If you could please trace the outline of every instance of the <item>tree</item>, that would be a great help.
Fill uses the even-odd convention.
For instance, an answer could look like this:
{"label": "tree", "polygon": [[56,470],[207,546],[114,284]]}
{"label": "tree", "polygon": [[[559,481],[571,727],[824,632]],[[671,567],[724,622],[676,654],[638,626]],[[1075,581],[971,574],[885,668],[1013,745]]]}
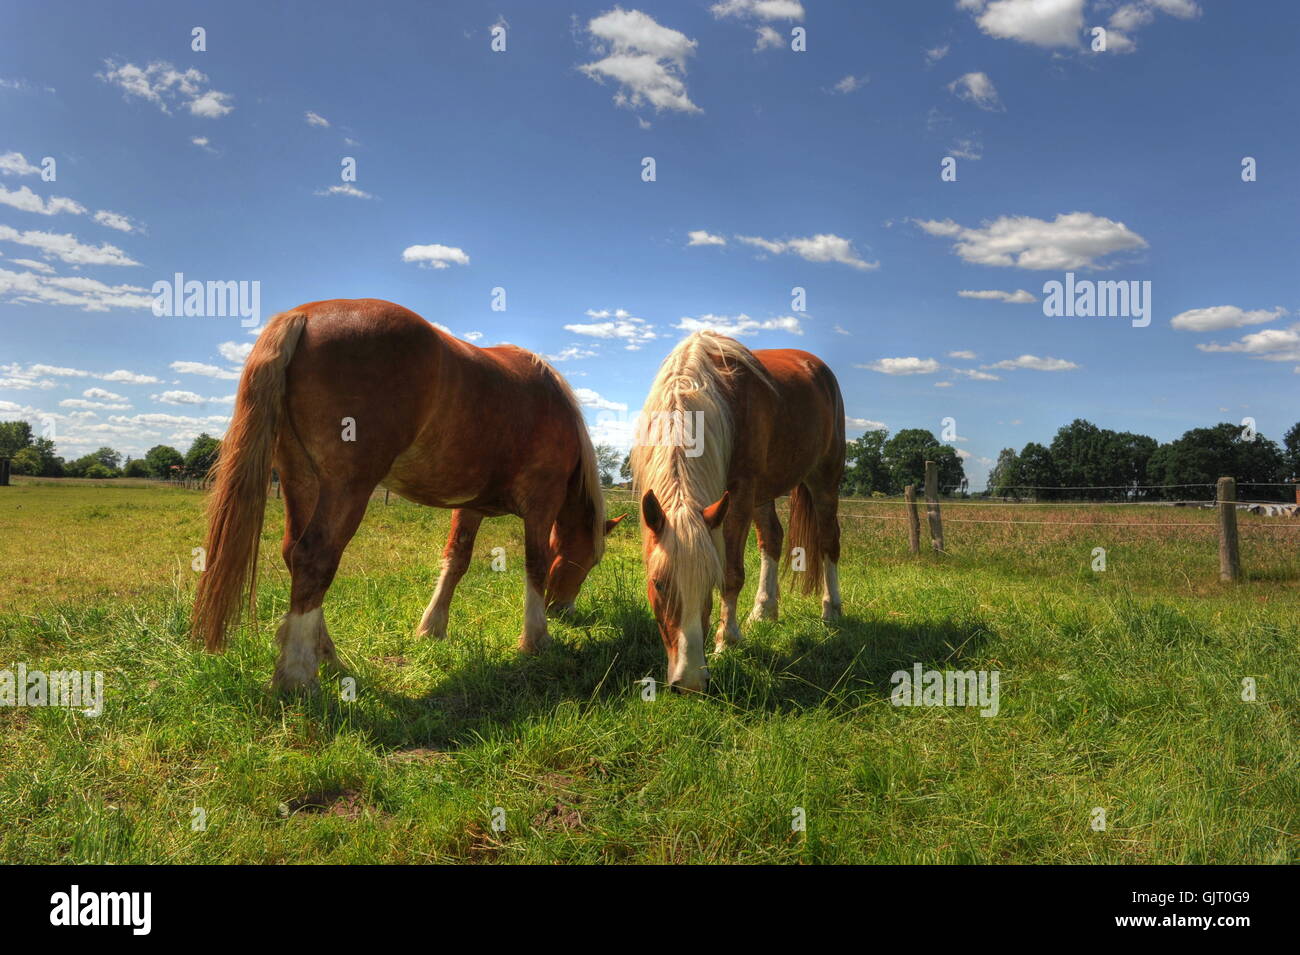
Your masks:
{"label": "tree", "polygon": [[39,453],[32,445],[20,449],[11,456],[11,473],[18,475],[40,476],[42,472],[42,461]]}
{"label": "tree", "polygon": [[1017,496],[1015,488],[1018,478],[1019,459],[1013,448],[1005,448],[1000,452],[996,463],[989,473],[987,484],[988,493],[993,496]]}
{"label": "tree", "polygon": [[846,448],[846,465],[842,486],[842,494],[868,496],[874,491],[888,493],[890,489],[890,479],[888,470],[884,462],[883,451],[888,432],[883,429],[865,431],[863,435],[848,444]]}
{"label": "tree", "polygon": [[623,457],[619,471],[619,475],[622,480],[626,482],[632,480],[632,476],[630,460],[630,452]]}
{"label": "tree", "polygon": [[191,473],[199,477],[206,477],[208,473],[216,461],[219,450],[220,442],[205,432],[195,438],[184,458],[184,464]]}
{"label": "tree", "polygon": [[33,433],[30,423],[22,420],[0,422],[0,458],[12,458],[22,449],[31,445],[33,441]]}
{"label": "tree", "polygon": [[1284,435],[1283,444],[1286,457],[1286,464],[1288,471],[1288,477],[1292,480],[1300,480],[1300,422],[1290,428]]}
{"label": "tree", "polygon": [[126,477],[151,477],[152,473],[144,459],[139,458],[135,459],[128,459],[123,468],[123,475]]}
{"label": "tree", "polygon": [[159,479],[168,479],[171,475],[171,467],[185,464],[185,459],[181,453],[173,447],[162,445],[157,445],[150,449],[146,454],[143,460],[152,476]]}
{"label": "tree", "polygon": [[1017,466],[1015,484],[1018,492],[1028,492],[1027,496],[1043,499],[1051,499],[1059,496],[1060,492],[1054,489],[1060,486],[1061,482],[1051,451],[1041,443],[1029,442],[1021,451],[1017,458]]}
{"label": "tree", "polygon": [[113,473],[114,477],[119,470],[122,458],[121,454],[110,447],[104,446],[95,451],[89,456],[99,463],[107,470]]}
{"label": "tree", "polygon": [[1247,497],[1239,490],[1242,485],[1256,485],[1247,495],[1254,499],[1286,500],[1288,488],[1261,486],[1285,481],[1287,471],[1287,458],[1278,444],[1258,433],[1247,434],[1238,424],[1223,423],[1210,428],[1190,429],[1177,440],[1160,446],[1152,455],[1147,469],[1153,484],[1174,485],[1165,489],[1165,497],[1172,499],[1188,496],[1207,497],[1212,493],[1209,487],[1198,487],[1194,485],[1214,485],[1219,477],[1230,476],[1237,478],[1240,497]]}
{"label": "tree", "polygon": [[600,444],[595,446],[595,451],[597,463],[597,467],[602,485],[607,487],[613,485],[613,476],[620,464],[616,449],[607,444]]}
{"label": "tree", "polygon": [[923,429],[903,429],[883,444],[883,461],[888,471],[890,484],[890,493],[897,493],[908,484],[914,484],[920,489],[924,487],[925,460],[934,460],[938,466],[938,481],[941,493],[960,485],[965,478],[964,471],[960,458],[951,446],[940,443],[930,431]]}

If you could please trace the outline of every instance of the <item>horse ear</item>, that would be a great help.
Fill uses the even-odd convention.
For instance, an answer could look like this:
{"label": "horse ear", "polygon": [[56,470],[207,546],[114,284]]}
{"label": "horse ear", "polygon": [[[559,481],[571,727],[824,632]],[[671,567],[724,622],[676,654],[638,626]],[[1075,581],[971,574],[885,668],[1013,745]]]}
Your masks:
{"label": "horse ear", "polygon": [[618,524],[623,521],[627,514],[625,514],[613,519],[607,519],[605,523],[604,532],[606,536],[611,533]]}
{"label": "horse ear", "polygon": [[641,514],[648,528],[657,535],[661,533],[665,524],[665,517],[660,504],[653,491],[649,490],[643,496],[641,503]]}
{"label": "horse ear", "polygon": [[722,497],[716,502],[703,510],[701,514],[707,526],[712,530],[720,526],[727,512],[729,504],[729,491],[724,491]]}

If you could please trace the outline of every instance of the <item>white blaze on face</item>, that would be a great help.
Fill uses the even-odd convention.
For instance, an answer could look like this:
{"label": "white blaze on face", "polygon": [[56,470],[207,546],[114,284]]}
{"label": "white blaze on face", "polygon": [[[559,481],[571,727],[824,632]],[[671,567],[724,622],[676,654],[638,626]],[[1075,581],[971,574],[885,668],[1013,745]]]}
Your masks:
{"label": "white blaze on face", "polygon": [[688,690],[703,690],[708,678],[708,672],[705,662],[703,632],[698,611],[685,624],[678,632],[676,642],[676,657],[673,672],[669,674],[669,683]]}

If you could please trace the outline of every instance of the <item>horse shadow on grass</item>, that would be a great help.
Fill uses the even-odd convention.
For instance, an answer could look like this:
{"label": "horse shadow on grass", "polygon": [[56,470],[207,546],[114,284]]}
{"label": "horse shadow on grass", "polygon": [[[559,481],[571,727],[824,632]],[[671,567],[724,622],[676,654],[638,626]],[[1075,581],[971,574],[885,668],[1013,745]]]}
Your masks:
{"label": "horse shadow on grass", "polygon": [[[327,704],[317,714],[326,735],[343,728],[363,731],[374,744],[386,750],[454,749],[482,738],[507,737],[520,725],[564,705],[643,705],[647,678],[655,680],[659,706],[677,702],[663,684],[666,659],[656,625],[644,600],[623,594],[565,624],[552,626],[553,644],[540,654],[507,658],[472,655],[424,694],[406,695],[377,686],[367,687],[368,705],[348,708]],[[963,661],[976,656],[989,630],[979,622],[909,624],[849,614],[831,626],[808,614],[790,614],[778,622],[749,625],[743,645],[711,659],[712,682],[706,697],[747,719],[818,709],[848,720],[859,707],[889,699],[891,674],[919,663],[934,669],[965,669]]]}

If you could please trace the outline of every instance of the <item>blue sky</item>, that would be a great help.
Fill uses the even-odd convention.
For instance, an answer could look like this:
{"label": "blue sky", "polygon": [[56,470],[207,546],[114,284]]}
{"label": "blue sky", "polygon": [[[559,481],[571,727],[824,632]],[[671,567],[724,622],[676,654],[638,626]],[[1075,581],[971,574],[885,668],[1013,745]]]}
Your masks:
{"label": "blue sky", "polygon": [[[1300,418],[1300,300],[1296,294],[1299,4],[1202,0],[929,0],[849,4],[818,0],[520,3],[8,4],[0,14],[0,416],[50,423],[65,458],[108,444],[135,455],[160,442],[184,447],[200,431],[222,433],[250,333],[236,317],[155,317],[152,286],[180,271],[189,280],[259,282],[262,318],[311,299],[386,297],[484,346],[507,340],[550,356],[583,397],[595,437],[624,447],[659,360],[693,327],[721,327],[755,348],[800,346],[829,360],[845,393],[850,438],[870,426],[939,428],[952,416],[972,486],[979,487],[999,448],[1044,440],[1075,417],[1168,440],[1189,428],[1250,416],[1273,439]],[[1045,316],[1043,284],[1075,278],[1151,282],[1151,320]],[[956,182],[940,178],[944,157],[956,160]],[[1095,26],[1106,28],[1107,51],[1092,50]],[[1242,181],[1242,158],[1255,159],[1256,181]],[[491,50],[493,25],[504,28],[505,51]],[[356,181],[340,179],[344,157],[355,159]],[[655,182],[642,181],[643,157],[655,159]],[[204,28],[206,51],[192,50],[192,28]],[[506,310],[492,310],[493,288],[506,290]],[[41,177],[45,157],[55,159],[56,179]]]}

